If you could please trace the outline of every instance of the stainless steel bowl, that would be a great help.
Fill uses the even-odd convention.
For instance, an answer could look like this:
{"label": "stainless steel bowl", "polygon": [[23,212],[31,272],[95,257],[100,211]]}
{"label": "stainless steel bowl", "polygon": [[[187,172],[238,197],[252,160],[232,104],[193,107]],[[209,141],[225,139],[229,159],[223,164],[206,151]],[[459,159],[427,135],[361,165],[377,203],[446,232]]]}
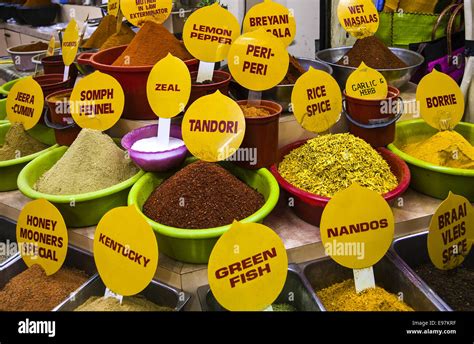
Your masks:
{"label": "stainless steel bowl", "polygon": [[[278,85],[268,90],[262,92],[262,99],[273,101],[280,104],[283,108],[283,112],[289,111],[288,107],[291,102],[291,95],[294,84],[288,84],[284,85]],[[310,66],[317,70],[321,70],[331,74],[333,73],[333,68],[326,63],[311,59],[301,58],[297,58],[298,61],[303,68],[307,71]],[[248,99],[248,90],[240,85],[232,79],[230,85],[230,94],[237,100]],[[220,69],[228,72],[228,66],[226,65]]]}
{"label": "stainless steel bowl", "polygon": [[[389,48],[392,52],[408,65],[409,67],[393,69],[376,69],[383,74],[389,84],[399,89],[407,83],[420,65],[424,62],[424,57],[415,52],[406,49],[396,48]],[[357,68],[336,64],[352,47],[341,47],[322,50],[316,53],[316,58],[321,61],[331,66],[333,70],[333,75],[342,90],[345,89],[346,79]]]}

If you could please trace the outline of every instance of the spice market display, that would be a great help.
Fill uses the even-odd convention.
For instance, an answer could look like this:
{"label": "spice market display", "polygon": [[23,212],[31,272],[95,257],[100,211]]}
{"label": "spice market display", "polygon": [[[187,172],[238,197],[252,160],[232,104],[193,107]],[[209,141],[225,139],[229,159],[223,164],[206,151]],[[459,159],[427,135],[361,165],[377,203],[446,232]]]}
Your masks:
{"label": "spice market display", "polygon": [[[464,54],[472,24],[463,12],[462,2],[417,13],[415,0],[407,13],[401,5],[365,0],[335,0],[324,13],[315,0],[319,29],[303,13],[307,7],[281,0],[243,1],[244,7],[229,1],[185,1],[191,8],[180,8],[182,1],[154,1],[155,10],[148,10],[137,1],[119,0],[97,9],[101,17],[61,16],[49,38],[9,45],[0,65],[0,311],[92,312],[269,311],[377,312],[474,311],[474,128],[472,74],[472,57]],[[68,11],[53,0],[29,0],[15,5],[15,13],[35,9]],[[423,17],[418,26],[406,28],[405,41],[397,41],[395,22],[415,13]],[[1,25],[27,26],[6,12],[12,1],[0,3]],[[452,36],[465,35],[460,48]],[[40,23],[28,27],[41,33]],[[427,50],[437,48],[441,57]]]}

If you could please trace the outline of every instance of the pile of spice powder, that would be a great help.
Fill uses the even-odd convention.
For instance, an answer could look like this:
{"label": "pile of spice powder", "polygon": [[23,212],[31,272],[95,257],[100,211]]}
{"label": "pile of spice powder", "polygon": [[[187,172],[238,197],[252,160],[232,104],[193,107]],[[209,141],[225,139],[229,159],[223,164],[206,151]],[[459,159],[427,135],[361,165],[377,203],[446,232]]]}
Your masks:
{"label": "pile of spice powder", "polygon": [[101,46],[99,50],[101,51],[110,48],[122,45],[126,45],[130,43],[133,39],[135,37],[135,33],[129,26],[124,23],[123,22],[120,31],[117,33],[112,34]]}
{"label": "pile of spice powder", "polygon": [[192,55],[187,51],[183,43],[181,42],[162,25],[152,21],[147,21],[140,29],[134,38],[120,56],[114,61],[113,66],[151,66],[165,57],[170,53],[176,57],[184,61],[193,59]]}
{"label": "pile of spice powder", "polygon": [[11,279],[0,292],[0,311],[50,311],[57,306],[68,297],[74,291],[87,281],[88,277],[84,272],[63,266],[59,271],[52,275],[47,276],[40,265],[34,265]]}
{"label": "pile of spice powder", "polygon": [[353,182],[384,195],[398,186],[397,178],[393,175],[388,164],[376,150],[363,140],[347,133],[343,134],[331,134],[319,136],[310,140],[301,146],[291,151],[278,166],[278,171],[284,179],[296,187],[320,196],[331,197],[336,193],[349,187]]}
{"label": "pile of spice powder", "polygon": [[441,131],[427,139],[417,143],[409,144],[402,148],[403,151],[412,156],[418,159],[440,166],[465,169],[474,169],[474,147],[460,134],[454,131],[446,130],[448,131]]}
{"label": "pile of spice powder", "polygon": [[5,140],[4,144],[0,148],[0,161],[9,160],[18,158],[33,154],[48,148],[48,146],[40,142],[28,134],[21,123],[12,123],[10,127],[5,136]]}
{"label": "pile of spice powder", "polygon": [[87,40],[82,44],[81,48],[88,49],[99,49],[105,42],[108,38],[116,32],[116,17],[112,15],[107,15],[102,18],[99,24],[95,30]]}
{"label": "pile of spice powder", "polygon": [[238,179],[225,169],[217,164],[198,161],[185,167],[165,181],[154,190],[143,206],[143,213],[156,222],[173,227],[189,229],[200,229],[217,227],[230,224],[235,220],[241,220],[249,216],[262,207],[265,201],[262,195]]}
{"label": "pile of spice powder", "polygon": [[343,65],[358,68],[362,61],[368,66],[375,69],[392,69],[409,67],[406,63],[399,58],[388,48],[384,44],[380,39],[374,36],[371,36],[366,38],[358,39],[353,46],[337,63],[339,65]]}
{"label": "pile of spice powder", "polygon": [[367,289],[358,294],[356,293],[355,289],[354,280],[350,279],[333,285],[316,292],[317,295],[321,300],[323,304],[328,311],[413,311],[413,309],[402,301],[395,295],[388,292],[383,288],[376,286],[375,288]]}
{"label": "pile of spice powder", "polygon": [[55,195],[68,195],[79,194],[96,191],[107,188],[120,183],[134,176],[139,170],[129,158],[127,154],[115,144],[113,140],[107,135],[99,131],[90,129],[83,129],[73,143],[62,157],[53,167],[40,177],[35,186],[36,190],[43,193]]}
{"label": "pile of spice powder", "polygon": [[108,311],[117,312],[124,311],[131,312],[135,311],[156,312],[163,312],[174,311],[174,309],[167,307],[160,306],[148,300],[141,296],[127,297],[123,298],[122,304],[115,298],[107,297],[109,298],[93,296],[87,300],[84,304],[75,309],[75,311]]}
{"label": "pile of spice powder", "polygon": [[295,57],[290,55],[290,57],[288,71],[285,77],[280,83],[280,85],[282,85],[295,84],[297,80],[300,76],[306,72],[304,68],[303,68]]}
{"label": "pile of spice powder", "polygon": [[293,305],[285,303],[280,303],[282,304],[272,304],[273,311],[276,312],[296,312],[297,310]]}
{"label": "pile of spice powder", "polygon": [[258,107],[247,105],[240,105],[241,110],[242,109],[244,116],[248,118],[252,118],[265,117],[270,116],[270,111],[269,111],[263,107]]}
{"label": "pile of spice powder", "polygon": [[48,44],[43,42],[37,42],[33,43],[12,48],[10,50],[14,52],[28,52],[43,51],[48,49]]}

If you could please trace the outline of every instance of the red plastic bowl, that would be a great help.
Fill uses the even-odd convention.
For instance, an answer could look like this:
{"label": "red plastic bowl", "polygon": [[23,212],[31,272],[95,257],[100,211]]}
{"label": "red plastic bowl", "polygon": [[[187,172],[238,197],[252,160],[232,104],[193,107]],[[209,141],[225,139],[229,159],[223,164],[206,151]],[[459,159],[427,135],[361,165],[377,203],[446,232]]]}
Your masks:
{"label": "red plastic bowl", "polygon": [[[307,142],[307,140],[301,140],[283,147],[279,151],[279,155],[277,163],[271,166],[270,170],[282,188],[286,191],[288,195],[294,198],[294,210],[297,216],[309,223],[319,227],[322,214],[325,206],[329,202],[330,198],[321,196],[308,192],[296,187],[285,180],[278,172],[278,165],[288,153]],[[397,187],[391,191],[383,195],[384,199],[388,202],[397,198],[406,191],[409,185],[411,177],[409,169],[406,163],[396,155],[385,148],[377,148],[377,150],[390,166],[392,172],[396,177],[399,183]]]}
{"label": "red plastic bowl", "polygon": [[[126,49],[127,45],[123,45],[100,51],[96,53],[83,53],[79,55],[77,60],[79,64],[92,66],[94,69],[113,76],[119,82],[123,89],[125,97],[125,104],[122,117],[127,119],[138,120],[150,120],[157,119],[149,105],[146,92],[146,87],[148,76],[153,66],[113,66],[111,65],[122,53]],[[184,61],[190,71],[197,71],[199,62],[197,59]]]}

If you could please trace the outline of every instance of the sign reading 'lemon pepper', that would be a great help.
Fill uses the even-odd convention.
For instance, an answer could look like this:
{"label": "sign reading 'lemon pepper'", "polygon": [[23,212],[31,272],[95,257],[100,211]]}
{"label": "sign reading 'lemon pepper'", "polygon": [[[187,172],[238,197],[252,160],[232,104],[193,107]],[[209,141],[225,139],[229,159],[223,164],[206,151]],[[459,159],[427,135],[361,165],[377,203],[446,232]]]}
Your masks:
{"label": "sign reading 'lemon pepper'", "polygon": [[26,131],[34,127],[40,119],[43,111],[44,101],[44,96],[40,85],[31,76],[20,80],[14,84],[7,97],[6,106],[7,117],[9,121],[23,124]]}
{"label": "sign reading 'lemon pepper'", "polygon": [[286,280],[288,268],[288,260],[285,247],[278,235],[269,228],[261,224],[234,222],[229,230],[222,235],[217,242],[210,255],[208,269],[208,280],[213,294],[221,306],[232,311],[260,311],[265,309],[273,303],[281,292]]}
{"label": "sign reading 'lemon pepper'", "polygon": [[268,32],[272,34],[283,42],[286,47],[293,41],[296,34],[296,23],[293,12],[284,6],[269,0],[263,0],[265,2],[254,5],[247,13],[244,19],[243,26],[243,33],[254,31],[260,28],[264,28]]}
{"label": "sign reading 'lemon pepper'", "polygon": [[109,75],[97,71],[80,80],[74,88],[70,98],[70,107],[72,116],[75,122],[82,128],[94,129],[103,131],[112,127],[119,119],[123,111],[125,99],[123,89],[117,80]]}
{"label": "sign reading 'lemon pepper'", "polygon": [[172,8],[172,0],[120,0],[120,8],[123,14],[130,23],[137,26],[142,26],[147,20],[151,20],[160,23],[162,23],[170,16]]}
{"label": "sign reading 'lemon pepper'", "polygon": [[293,88],[291,99],[293,107],[293,113],[299,124],[306,130],[317,133],[326,131],[334,125],[339,118],[342,108],[342,97],[339,86],[334,78],[329,74],[323,71],[317,70],[311,68],[297,80]]}
{"label": "sign reading 'lemon pepper'", "polygon": [[450,192],[447,198],[443,201],[434,214],[431,220],[428,236],[428,252],[431,260],[436,267],[443,270],[447,270],[452,269],[460,265],[469,254],[474,238],[474,211],[469,201],[463,197]]}
{"label": "sign reading 'lemon pepper'", "polygon": [[60,269],[67,255],[68,241],[68,235],[66,226],[63,218],[58,209],[45,199],[39,199],[30,202],[24,206],[19,216],[16,229],[16,235],[20,253],[26,265],[29,267],[35,264],[41,265],[47,275],[52,275]]}
{"label": "sign reading 'lemon pepper'", "polygon": [[380,22],[379,15],[375,6],[371,0],[340,0],[337,9],[337,13],[339,21],[343,28],[350,34],[358,39],[368,37],[376,33]]}

